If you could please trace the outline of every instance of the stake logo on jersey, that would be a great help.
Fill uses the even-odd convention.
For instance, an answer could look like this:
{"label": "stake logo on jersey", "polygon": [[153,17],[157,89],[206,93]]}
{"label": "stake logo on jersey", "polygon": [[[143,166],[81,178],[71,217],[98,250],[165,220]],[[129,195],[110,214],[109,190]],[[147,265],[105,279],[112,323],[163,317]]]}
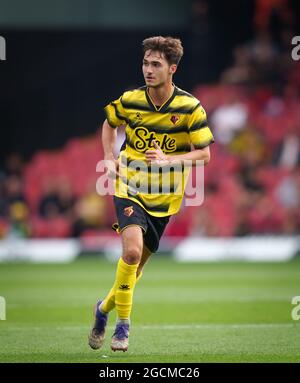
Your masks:
{"label": "stake logo on jersey", "polygon": [[[148,93],[146,86],[126,92],[118,99],[108,104],[105,108],[108,123],[114,128],[126,124],[125,132],[126,139],[120,151],[119,160],[124,164],[126,171],[116,181],[116,196],[129,199],[139,204],[150,214],[159,217],[171,215],[177,213],[180,207],[184,192],[176,193],[179,179],[188,177],[189,169],[171,169],[169,175],[163,174],[160,170],[153,174],[153,169],[145,163],[145,152],[149,149],[154,149],[150,141],[155,140],[165,154],[177,155],[187,153],[193,149],[202,149],[214,141],[213,136],[208,126],[205,112],[198,99],[175,86],[172,96],[162,105],[158,107],[153,103]],[[161,181],[168,176],[170,181],[167,194]],[[131,164],[141,162],[140,170]],[[134,193],[135,186],[139,186],[139,193]],[[151,179],[151,187],[144,181]]]}
{"label": "stake logo on jersey", "polygon": [[136,137],[134,141],[134,146],[136,150],[140,152],[144,152],[149,149],[153,149],[153,144],[151,144],[154,139],[158,144],[162,150],[162,151],[166,153],[170,153],[176,151],[176,140],[168,135],[169,134],[163,134],[160,139],[152,132],[150,133],[146,128],[142,127],[137,127],[134,131]]}

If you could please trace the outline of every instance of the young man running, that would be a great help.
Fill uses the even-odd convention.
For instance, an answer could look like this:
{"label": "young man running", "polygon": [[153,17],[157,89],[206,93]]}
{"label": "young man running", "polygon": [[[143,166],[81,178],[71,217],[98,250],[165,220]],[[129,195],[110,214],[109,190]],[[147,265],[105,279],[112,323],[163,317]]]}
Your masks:
{"label": "young man running", "polygon": [[[185,174],[182,165],[184,161],[188,160],[195,164],[197,160],[202,160],[205,165],[210,159],[209,145],[215,140],[207,124],[206,114],[198,99],[174,85],[172,79],[183,53],[181,41],[175,38],[158,36],[145,39],[143,43],[144,56],[142,69],[146,85],[138,89],[126,92],[118,99],[105,107],[107,118],[103,123],[102,134],[102,141],[108,172],[117,176],[114,201],[118,222],[113,228],[122,236],[122,255],[118,262],[114,284],[107,296],[102,300],[98,301],[95,307],[95,320],[88,340],[91,348],[98,349],[103,345],[108,315],[112,309],[116,307],[118,317],[115,331],[111,341],[111,350],[127,351],[129,342],[130,316],[135,285],[141,274],[144,266],[151,254],[157,251],[160,239],[171,215],[175,214],[179,211],[185,188],[178,194],[175,174],[179,170],[173,170],[173,177],[170,181],[168,190],[164,189],[163,180],[165,176],[161,170],[166,165],[180,165],[179,174]],[[126,139],[116,160],[113,153],[118,127],[125,124]],[[151,189],[154,183],[156,193]],[[151,174],[150,186],[148,181]]]}

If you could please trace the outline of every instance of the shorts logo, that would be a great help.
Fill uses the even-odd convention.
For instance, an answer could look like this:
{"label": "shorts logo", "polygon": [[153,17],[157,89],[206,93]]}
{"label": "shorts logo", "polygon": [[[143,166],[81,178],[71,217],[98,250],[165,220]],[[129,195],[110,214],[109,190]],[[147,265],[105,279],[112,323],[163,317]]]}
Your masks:
{"label": "shorts logo", "polygon": [[179,116],[175,115],[172,115],[170,119],[173,124],[175,125],[179,120]]}
{"label": "shorts logo", "polygon": [[133,206],[129,206],[129,207],[124,208],[124,215],[127,215],[125,216],[130,217],[134,212]]}

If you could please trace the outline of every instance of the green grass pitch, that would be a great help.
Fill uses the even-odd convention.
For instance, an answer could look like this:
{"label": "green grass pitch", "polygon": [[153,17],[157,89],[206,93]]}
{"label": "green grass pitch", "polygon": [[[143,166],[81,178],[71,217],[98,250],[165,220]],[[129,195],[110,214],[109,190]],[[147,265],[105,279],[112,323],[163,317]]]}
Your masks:
{"label": "green grass pitch", "polygon": [[292,321],[291,312],[294,307],[291,303],[292,297],[300,295],[300,258],[287,263],[177,263],[165,257],[154,256],[146,266],[143,277],[138,283],[135,292],[129,349],[127,353],[110,351],[110,340],[115,322],[115,313],[111,313],[104,349],[94,351],[88,347],[87,338],[92,320],[92,307],[98,297],[103,297],[112,285],[116,266],[100,258],[82,258],[70,264],[58,265],[26,264],[0,264],[0,296],[6,297],[6,320],[0,321],[0,362],[93,362],[97,363],[124,362],[278,362],[300,362],[300,320]]}

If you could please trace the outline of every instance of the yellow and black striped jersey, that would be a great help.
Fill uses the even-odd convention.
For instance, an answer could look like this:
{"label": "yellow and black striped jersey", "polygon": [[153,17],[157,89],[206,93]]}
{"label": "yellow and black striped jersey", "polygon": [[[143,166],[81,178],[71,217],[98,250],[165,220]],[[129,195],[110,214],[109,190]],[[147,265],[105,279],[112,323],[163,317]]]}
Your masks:
{"label": "yellow and black striped jersey", "polygon": [[134,90],[125,92],[120,98],[108,104],[105,108],[108,123],[113,128],[126,124],[125,132],[126,140],[120,151],[119,160],[121,165],[119,178],[117,178],[115,195],[122,198],[128,198],[142,206],[149,214],[159,217],[175,214],[179,211],[185,188],[179,188],[179,183],[186,185],[189,169],[184,169],[180,164],[180,169],[171,167],[168,175],[160,166],[149,166],[145,161],[145,152],[153,148],[152,140],[156,141],[165,154],[174,155],[187,153],[194,149],[202,149],[215,141],[207,122],[206,113],[197,98],[175,86],[172,96],[160,107],[155,106],[151,99],[146,86]]}

